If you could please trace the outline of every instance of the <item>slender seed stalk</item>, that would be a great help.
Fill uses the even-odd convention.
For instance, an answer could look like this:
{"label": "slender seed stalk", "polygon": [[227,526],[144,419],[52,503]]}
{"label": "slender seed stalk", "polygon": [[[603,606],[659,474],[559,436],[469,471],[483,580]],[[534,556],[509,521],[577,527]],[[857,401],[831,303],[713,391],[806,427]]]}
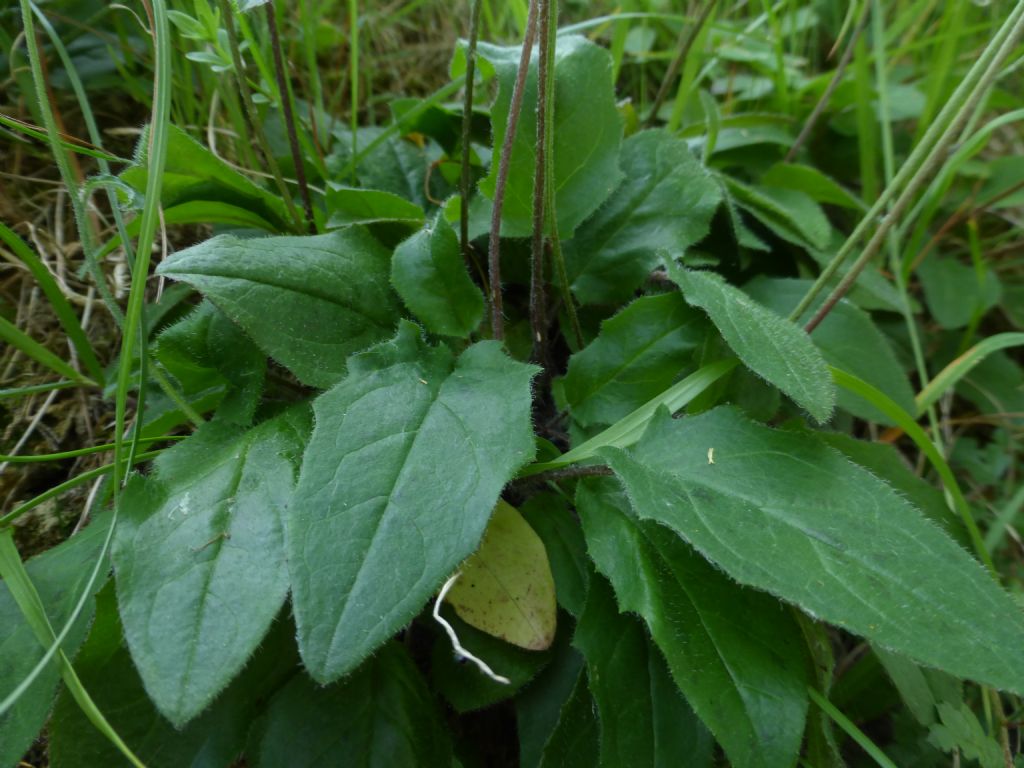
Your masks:
{"label": "slender seed stalk", "polygon": [[785,162],[792,162],[802,146],[806,142],[838,86],[841,82],[855,50],[856,44],[866,25],[869,17],[870,3],[866,2],[861,12],[854,29],[849,39],[831,80],[809,116],[797,138],[786,155]]}
{"label": "slender seed stalk", "polygon": [[707,0],[700,14],[693,24],[689,26],[684,25],[680,33],[676,46],[676,54],[672,60],[665,74],[650,110],[644,123],[645,127],[650,127],[656,119],[657,115],[667,98],[672,84],[678,74],[702,28],[717,4],[717,0]]}
{"label": "slender seed stalk", "polygon": [[538,0],[531,0],[519,67],[510,101],[506,130],[500,155],[494,195],[489,241],[488,264],[488,278],[490,282],[492,334],[495,339],[504,341],[504,328],[500,265],[500,240],[501,218],[515,136],[522,105],[534,39],[536,35],[538,10]]}
{"label": "slender seed stalk", "polygon": [[33,21],[31,7],[28,2],[21,2],[21,12],[26,44],[33,84],[48,141],[62,180],[67,190],[87,268],[107,309],[118,326],[123,325],[124,315],[112,294],[100,267],[84,203],[70,163],[69,156],[61,144],[59,132],[47,90],[41,54]]}
{"label": "slender seed stalk", "polygon": [[273,0],[265,4],[267,20],[273,55],[275,73],[290,149],[295,167],[295,172],[310,234],[316,234],[316,227],[308,185],[306,179],[303,161],[299,147],[297,132],[290,91],[286,75],[274,4]]}
{"label": "slender seed stalk", "polygon": [[[348,6],[349,14],[350,39],[349,52],[350,106],[350,136],[352,157],[354,158],[358,151],[358,141],[359,73],[359,46],[358,9],[357,0],[349,0]],[[351,183],[356,184],[356,167],[354,163],[350,169]]]}
{"label": "slender seed stalk", "polygon": [[[987,95],[988,88],[997,76],[1002,64],[1015,48],[1017,41],[1024,32],[1024,1],[1022,1],[1007,20],[1004,27],[993,41],[999,40],[998,48],[986,62],[986,66],[970,95],[959,103],[959,107],[944,131],[935,141],[930,150],[893,205],[891,210],[885,215],[861,254],[818,311],[805,326],[808,333],[814,330],[838,302],[851,288],[860,274],[882,246],[888,233],[911,203],[915,194],[944,160],[946,150],[952,143],[982,98]],[[887,187],[887,191],[895,185],[895,181]]]}
{"label": "slender seed stalk", "polygon": [[[892,183],[887,186],[791,314],[789,319],[794,320],[802,316],[849,256],[853,253],[857,244],[872,226],[883,226],[886,220],[878,221],[900,189],[919,173],[938,141],[947,133],[952,137],[957,131],[949,130],[951,122],[961,106],[970,99],[971,95],[984,93],[978,86],[993,60],[1002,49],[1003,44],[1014,30],[1019,35],[1018,25],[1024,13],[1024,0],[1017,5],[998,32],[972,67],[894,178]],[[890,227],[896,219],[890,216]],[[895,216],[903,212],[901,208]]]}
{"label": "slender seed stalk", "polygon": [[460,245],[464,258],[469,262],[472,257],[469,240],[469,201],[471,176],[470,161],[471,150],[470,145],[475,78],[476,51],[479,27],[481,0],[473,0],[471,11],[468,46],[466,55],[465,90],[461,130],[460,216]]}
{"label": "slender seed stalk", "polygon": [[548,56],[552,42],[549,36],[551,0],[539,0],[538,6],[539,24],[539,46],[538,87],[536,113],[536,156],[533,197],[533,219],[530,300],[529,306],[532,340],[532,360],[546,368],[547,358],[547,327],[546,298],[544,280],[545,215],[548,200],[545,183],[548,177],[548,166],[552,160],[547,151],[550,118],[548,94],[552,84]]}
{"label": "slender seed stalk", "polygon": [[268,145],[256,114],[248,81],[244,74],[243,64],[236,30],[234,24],[234,16],[229,0],[217,0],[224,19],[224,24],[233,65],[235,78],[243,105],[244,122],[249,133],[255,140],[258,153],[273,177],[277,188],[293,221],[301,232],[303,223],[301,216],[295,206],[278,164]]}

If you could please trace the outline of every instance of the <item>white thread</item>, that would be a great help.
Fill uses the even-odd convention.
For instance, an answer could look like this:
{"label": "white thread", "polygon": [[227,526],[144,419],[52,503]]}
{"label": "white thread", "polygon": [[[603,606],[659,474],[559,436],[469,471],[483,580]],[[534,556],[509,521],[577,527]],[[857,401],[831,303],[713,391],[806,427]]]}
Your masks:
{"label": "white thread", "polygon": [[473,662],[486,676],[498,683],[507,685],[511,684],[510,679],[497,674],[482,660],[472,654],[462,646],[452,626],[440,614],[440,606],[448,592],[460,576],[461,572],[457,572],[447,580],[442,587],[435,602],[432,613],[435,620],[443,627],[451,642],[457,657]]}

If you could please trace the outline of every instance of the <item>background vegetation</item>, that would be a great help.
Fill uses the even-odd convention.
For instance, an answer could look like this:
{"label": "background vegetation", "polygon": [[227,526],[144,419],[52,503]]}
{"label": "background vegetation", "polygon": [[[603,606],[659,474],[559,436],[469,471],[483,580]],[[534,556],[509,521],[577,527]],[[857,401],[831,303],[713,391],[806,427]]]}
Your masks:
{"label": "background vegetation", "polygon": [[[361,750],[372,765],[786,765],[1022,765],[1022,626],[1021,443],[1024,420],[1024,90],[1021,3],[918,0],[685,2],[681,0],[560,2],[549,194],[533,219],[535,142],[513,151],[497,282],[488,247],[488,219],[521,43],[530,26],[527,0],[479,2],[480,53],[472,119],[463,122],[471,2],[231,2],[204,0],[117,4],[20,0],[0,10],[0,386],[0,576],[0,765],[328,765]],[[163,644],[132,634],[163,589],[183,577],[168,548],[219,558],[230,536],[148,524],[179,509],[263,492],[255,506],[280,503],[256,479],[299,476],[295,506],[342,505],[310,485],[340,462],[331,430],[360,400],[344,384],[414,363],[423,383],[455,380],[445,353],[466,371],[503,371],[472,435],[503,435],[487,474],[493,499],[439,479],[419,490],[489,514],[501,486],[515,533],[491,534],[518,552],[535,540],[558,603],[557,628],[546,638],[473,623],[457,590],[442,611],[468,649],[512,679],[505,687],[454,656],[430,605],[450,567],[396,623],[383,620],[356,659],[319,651],[302,618],[318,593],[316,562],[303,573],[295,549],[263,567],[238,566],[270,611],[251,643],[219,634],[210,645],[241,650],[188,674],[175,654],[192,636],[169,619]],[[690,488],[688,471],[669,461],[701,434],[699,465],[725,468],[732,432],[800,463],[744,464],[715,504],[720,508],[763,494],[764,509],[837,508],[837,549],[858,554],[854,521],[877,505],[888,514],[864,523],[865,536],[891,541],[900,595],[867,580],[805,586],[783,571],[768,521],[728,532],[737,562],[649,510],[664,505],[639,468]],[[284,284],[345,296],[388,331],[352,325],[336,340],[331,324],[350,321],[285,298]],[[314,232],[355,257],[322,273],[244,272],[275,255],[309,265]],[[726,681],[688,679],[686,670],[718,669],[672,632],[690,616],[722,622],[708,632]],[[688,578],[700,585],[691,616],[674,592],[637,597],[626,574],[648,568],[647,586]],[[844,586],[880,596],[881,626],[845,619]],[[213,235],[273,235],[264,256]],[[213,465],[236,477],[230,494],[195,481]],[[677,438],[659,406],[686,413],[692,437]],[[362,558],[367,550],[328,543],[323,559]],[[521,119],[535,138],[536,74]],[[463,171],[476,192],[460,232]],[[460,460],[449,434],[436,436],[435,454]],[[256,295],[229,282],[241,275],[276,291]],[[280,333],[291,317],[315,348]],[[531,232],[546,256],[531,278]],[[495,285],[505,289],[501,323],[492,315]],[[390,728],[387,746],[366,736],[380,722]],[[481,344],[504,330],[505,356]],[[308,519],[310,540],[335,541]],[[648,198],[630,188],[656,178]],[[389,567],[409,553],[393,544]],[[526,592],[548,582],[528,575]]]}

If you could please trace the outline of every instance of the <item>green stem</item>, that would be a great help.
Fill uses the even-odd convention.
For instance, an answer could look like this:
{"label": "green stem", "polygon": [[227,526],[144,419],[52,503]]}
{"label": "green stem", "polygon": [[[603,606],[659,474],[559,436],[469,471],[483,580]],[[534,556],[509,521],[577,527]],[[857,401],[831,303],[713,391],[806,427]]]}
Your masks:
{"label": "green stem", "polygon": [[997,55],[1003,52],[1003,45],[1012,34],[1020,34],[1019,23],[1024,13],[1024,2],[1019,2],[1014,10],[975,63],[893,179],[886,187],[791,314],[790,320],[801,317],[851,254],[862,237],[873,227],[884,227],[883,234],[895,222],[893,217],[878,221],[900,189],[916,177],[921,177],[915,188],[925,179],[919,175],[927,161],[934,156],[932,150],[943,138],[948,142],[957,132],[950,127],[961,107],[972,101],[972,94],[983,92],[979,86]]}
{"label": "green stem", "polygon": [[[348,0],[350,34],[349,55],[350,101],[350,127],[351,153],[354,158],[358,149],[357,133],[358,129],[359,86],[359,52],[360,40],[358,24],[358,9],[357,0]],[[350,176],[351,184],[356,185],[355,168],[352,167]]]}
{"label": "green stem", "polygon": [[259,153],[274,179],[275,184],[298,231],[302,230],[303,223],[299,212],[295,206],[289,190],[274,156],[260,127],[248,81],[244,73],[244,66],[234,22],[234,14],[229,0],[217,0],[224,19],[224,26],[228,40],[228,45],[234,69],[235,79],[243,106],[244,121],[251,136],[255,139]]}
{"label": "green stem", "polygon": [[123,322],[123,314],[110,291],[95,255],[95,246],[78,185],[71,168],[69,160],[61,142],[54,115],[48,97],[31,7],[29,0],[20,0],[21,12],[33,83],[47,137],[62,180],[68,192],[69,199],[87,266],[99,293],[115,322],[120,326]]}
{"label": "green stem", "polygon": [[278,96],[282,111],[300,194],[307,219],[308,232],[316,235],[316,227],[310,194],[305,174],[304,162],[300,150],[290,88],[286,74],[276,16],[275,3],[271,0],[265,4],[266,14],[272,49],[275,74],[278,90]]}

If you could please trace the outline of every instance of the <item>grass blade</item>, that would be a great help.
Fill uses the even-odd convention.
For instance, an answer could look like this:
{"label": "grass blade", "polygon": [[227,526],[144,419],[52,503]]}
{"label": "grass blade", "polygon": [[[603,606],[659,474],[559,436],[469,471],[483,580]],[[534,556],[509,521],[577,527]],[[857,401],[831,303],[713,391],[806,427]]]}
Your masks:
{"label": "grass blade", "polygon": [[57,655],[62,677],[66,686],[92,724],[137,768],[145,768],[143,763],[137,758],[107,721],[85,689],[59,644],[38,594],[26,570],[13,541],[13,530],[9,527],[0,530],[0,575],[26,620],[44,648],[58,648]]}
{"label": "grass blade", "polygon": [[992,336],[980,342],[948,364],[916,397],[917,414],[922,414],[944,394],[953,388],[955,384],[987,357],[997,351],[1012,347],[1024,345],[1024,333],[1016,332],[1007,332]]}
{"label": "grass blade", "polygon": [[519,473],[519,477],[528,477],[550,470],[562,468],[594,457],[598,450],[609,446],[623,448],[633,444],[641,437],[648,422],[661,407],[666,407],[672,412],[678,411],[737,365],[739,361],[735,357],[709,363],[592,438],[554,460],[530,465]]}
{"label": "grass blade", "polygon": [[60,289],[53,275],[38,256],[28,247],[20,237],[4,224],[0,222],[0,238],[26,266],[49,301],[56,315],[92,379],[101,385],[104,381],[104,372],[90,344],[72,307]]}
{"label": "grass blade", "polygon": [[95,385],[96,383],[74,369],[71,365],[26,334],[9,321],[0,316],[0,339],[10,344],[21,351],[28,357],[45,366],[61,376],[86,385]]}

